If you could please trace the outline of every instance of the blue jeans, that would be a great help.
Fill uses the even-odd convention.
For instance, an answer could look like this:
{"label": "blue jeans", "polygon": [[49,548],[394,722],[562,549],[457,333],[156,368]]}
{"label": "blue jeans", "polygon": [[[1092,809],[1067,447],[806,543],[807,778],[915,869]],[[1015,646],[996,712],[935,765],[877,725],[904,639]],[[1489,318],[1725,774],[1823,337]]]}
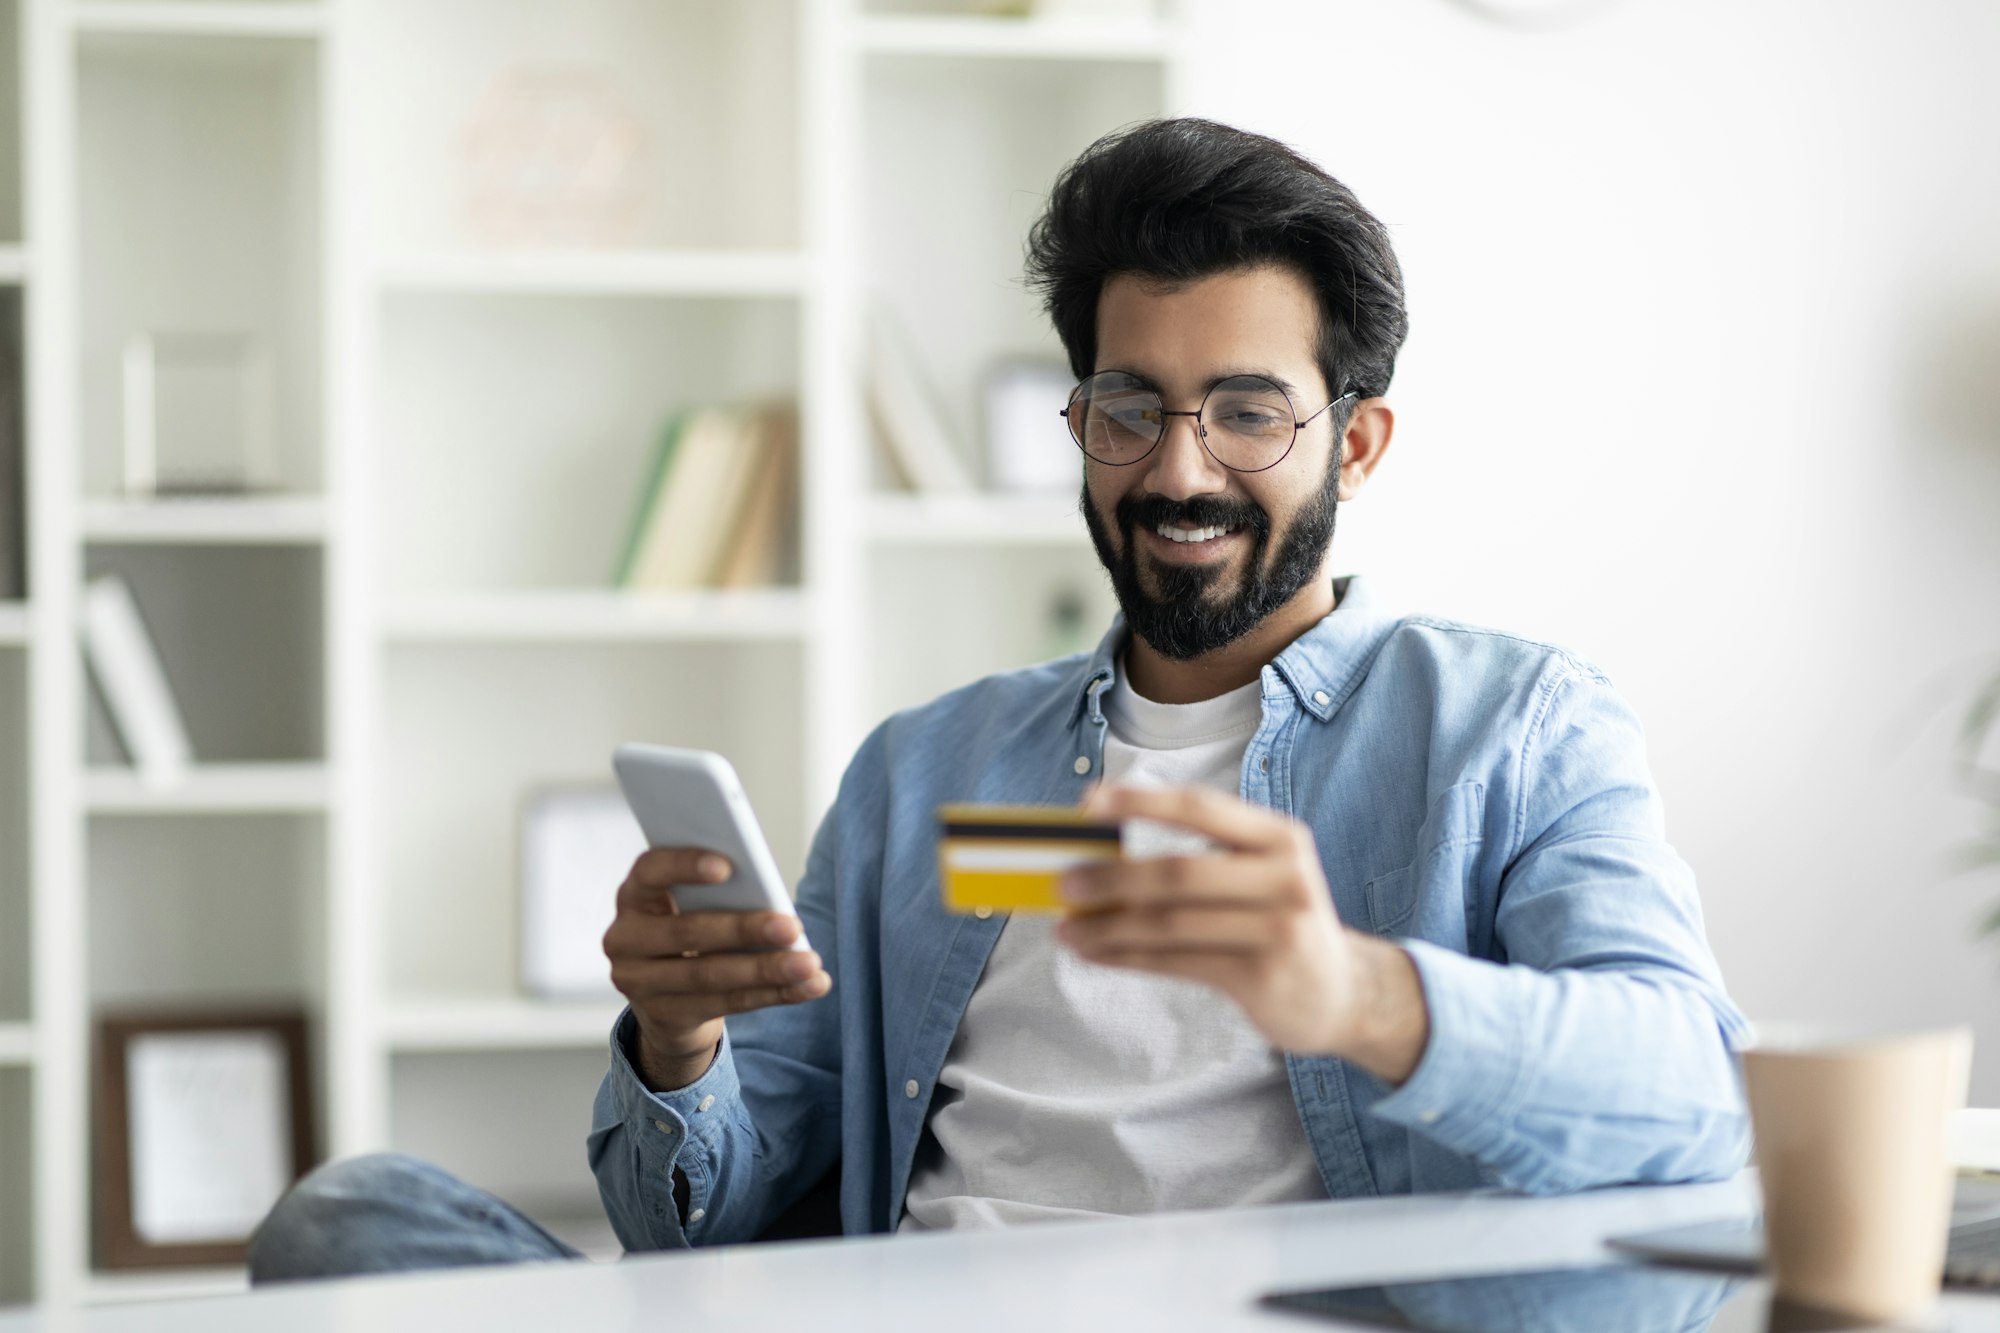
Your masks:
{"label": "blue jeans", "polygon": [[510,1206],[423,1161],[397,1154],[377,1154],[328,1163],[301,1180],[274,1208],[251,1239],[248,1270],[253,1284],[451,1267],[578,1259],[582,1256]]}

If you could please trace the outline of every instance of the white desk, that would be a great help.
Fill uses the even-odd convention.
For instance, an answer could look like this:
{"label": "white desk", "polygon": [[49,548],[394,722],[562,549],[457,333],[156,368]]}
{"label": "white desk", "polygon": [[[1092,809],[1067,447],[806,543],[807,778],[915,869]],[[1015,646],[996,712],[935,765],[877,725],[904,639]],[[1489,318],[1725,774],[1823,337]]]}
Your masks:
{"label": "white desk", "polygon": [[[746,1246],[648,1256],[615,1263],[537,1266],[294,1286],[239,1296],[0,1317],[0,1333],[126,1333],[130,1331],[440,1333],[459,1328],[700,1333],[935,1333],[1157,1330],[1311,1330],[1312,1322],[1256,1307],[1257,1295],[1275,1289],[1598,1262],[1605,1236],[1747,1210],[1751,1186],[1743,1180],[1718,1185],[1610,1190],[1546,1201],[1487,1195],[1440,1195],[1188,1214],[982,1233],[952,1233]],[[1954,1329],[2000,1331],[2000,1298],[1953,1294],[1944,1303]]]}

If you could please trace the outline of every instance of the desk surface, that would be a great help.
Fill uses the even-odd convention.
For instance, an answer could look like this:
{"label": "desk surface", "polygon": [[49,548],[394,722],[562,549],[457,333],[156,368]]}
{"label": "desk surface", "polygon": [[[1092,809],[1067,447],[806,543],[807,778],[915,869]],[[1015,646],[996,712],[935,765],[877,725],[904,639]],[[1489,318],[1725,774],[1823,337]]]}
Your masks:
{"label": "desk surface", "polygon": [[[0,1318],[0,1333],[127,1333],[138,1330],[436,1333],[446,1329],[682,1330],[822,1333],[998,1329],[1027,1333],[1075,1329],[1306,1330],[1312,1323],[1254,1305],[1269,1290],[1600,1262],[1606,1236],[1748,1210],[1752,1186],[1741,1179],[1717,1185],[1609,1190],[1542,1200],[1485,1194],[1403,1197],[1047,1225],[1000,1232],[948,1233],[733,1247],[637,1257],[614,1263],[550,1265],[293,1286],[243,1295],[78,1311],[32,1311]],[[2000,1329],[2000,1298],[1953,1294],[1945,1298],[1953,1329]]]}

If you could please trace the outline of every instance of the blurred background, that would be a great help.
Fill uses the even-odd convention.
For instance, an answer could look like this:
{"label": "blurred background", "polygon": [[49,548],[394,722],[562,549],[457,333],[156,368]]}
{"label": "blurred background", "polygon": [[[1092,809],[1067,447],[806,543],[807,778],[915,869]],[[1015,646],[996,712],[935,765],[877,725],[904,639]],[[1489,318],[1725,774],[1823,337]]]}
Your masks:
{"label": "blurred background", "polygon": [[[607,782],[610,748],[636,738],[728,753],[791,876],[853,746],[880,717],[969,679],[1094,643],[1112,605],[1073,508],[1078,461],[1056,415],[1070,380],[1019,275],[1021,239],[1058,167],[1104,131],[1161,113],[1202,113],[1290,141],[1348,183],[1390,227],[1407,274],[1413,330],[1393,388],[1397,444],[1365,496],[1343,509],[1335,552],[1398,604],[1560,642],[1606,667],[1644,717],[1673,841],[1696,868],[1726,979],[1752,1017],[1976,1026],[1973,1102],[2000,1104],[2000,954],[1980,935],[2000,874],[1959,870],[1998,828],[1966,720],[2000,665],[2000,243],[2000,10],[1973,0],[1057,0],[1007,7],[933,0],[0,0],[0,1303],[116,1300],[241,1285],[225,1200],[162,1205],[133,1126],[185,1121],[174,1160],[201,1161],[204,1096],[271,1107],[273,1161],[402,1148],[508,1196],[582,1246],[610,1253],[582,1146],[614,1012],[595,946],[634,837]],[[182,1083],[137,1078],[131,1032],[182,1053]],[[246,1033],[194,1060],[160,1033]]]}

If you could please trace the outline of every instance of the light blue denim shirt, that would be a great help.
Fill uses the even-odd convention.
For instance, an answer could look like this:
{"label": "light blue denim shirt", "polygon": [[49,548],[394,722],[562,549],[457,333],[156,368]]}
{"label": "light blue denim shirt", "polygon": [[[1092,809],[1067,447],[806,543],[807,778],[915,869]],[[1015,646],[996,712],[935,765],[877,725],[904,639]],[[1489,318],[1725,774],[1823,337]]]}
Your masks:
{"label": "light blue denim shirt", "polygon": [[[1726,995],[1705,937],[1692,872],[1669,846],[1637,719],[1599,671],[1559,649],[1492,631],[1378,610],[1357,578],[1331,614],[1262,669],[1262,719],[1243,758],[1241,796],[1310,825],[1340,919],[1400,943],[1415,961],[1431,1017],[1429,1046],[1400,1089],[1336,1058],[1287,1055],[1289,1081],[1321,1179],[1333,1198],[1498,1185],[1532,1193],[1728,1176],[1743,1163],[1749,1134],[1730,1054],[1748,1028]],[[1095,651],[985,679],[884,721],[860,747],[815,838],[798,895],[799,913],[835,984],[821,1000],[733,1017],[711,1070],[684,1090],[649,1093],[631,1067],[632,1016],[620,1016],[589,1139],[589,1157],[617,1235],[635,1251],[752,1239],[838,1161],[846,1232],[892,1231],[946,1052],[1005,920],[952,915],[939,904],[934,811],[943,802],[1075,803],[1100,769],[1106,728],[1098,699],[1113,677],[1125,627],[1117,621]],[[671,1195],[676,1167],[689,1183],[685,1225]]]}

